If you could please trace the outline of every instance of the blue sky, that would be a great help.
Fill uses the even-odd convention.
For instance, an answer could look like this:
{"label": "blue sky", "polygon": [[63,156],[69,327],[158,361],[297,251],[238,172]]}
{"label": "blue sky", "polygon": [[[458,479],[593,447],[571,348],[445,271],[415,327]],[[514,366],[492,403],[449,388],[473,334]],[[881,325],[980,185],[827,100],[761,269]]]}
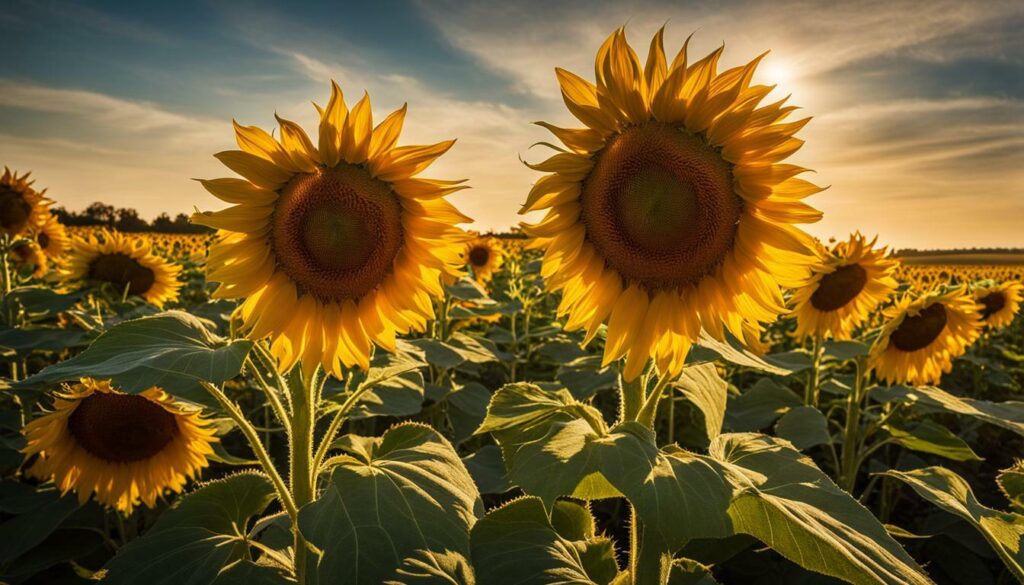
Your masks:
{"label": "blue sky", "polygon": [[657,27],[667,23],[666,48],[672,53],[692,31],[691,55],[701,55],[726,42],[723,66],[733,66],[771,49],[759,75],[815,118],[803,133],[808,143],[794,160],[817,170],[816,181],[833,187],[813,200],[826,219],[810,229],[819,236],[841,235],[858,228],[896,246],[1024,246],[1024,34],[1024,6],[1019,2],[722,2],[399,2],[27,2],[3,0],[0,28],[0,162],[23,171],[30,168],[56,201],[76,210],[95,200],[136,207],[145,216],[218,207],[191,178],[225,176],[212,153],[234,147],[230,119],[271,128],[275,111],[314,129],[312,101],[325,102],[331,77],[354,99],[369,90],[377,120],[407,101],[410,107],[402,141],[411,144],[459,138],[457,146],[431,170],[434,177],[469,178],[474,188],[453,198],[484,230],[504,228],[522,219],[514,214],[536,176],[517,161],[543,158],[543,149],[530,146],[549,137],[532,120],[574,125],[560,100],[552,68],[558,65],[592,78],[594,52],[605,36],[621,24],[641,55]]}

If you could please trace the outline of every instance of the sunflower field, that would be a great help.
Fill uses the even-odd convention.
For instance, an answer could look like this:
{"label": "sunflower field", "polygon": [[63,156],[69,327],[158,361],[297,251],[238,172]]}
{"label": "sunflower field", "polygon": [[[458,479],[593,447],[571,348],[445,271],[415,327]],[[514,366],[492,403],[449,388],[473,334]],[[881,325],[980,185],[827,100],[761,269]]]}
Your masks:
{"label": "sunflower field", "polygon": [[581,127],[564,128],[541,122],[555,137],[550,158],[526,164],[539,173],[520,210],[542,216],[509,234],[478,234],[447,197],[469,184],[423,174],[453,144],[399,145],[407,108],[375,117],[367,94],[350,106],[335,83],[312,133],[281,117],[274,132],[234,123],[239,149],[214,154],[234,176],[199,181],[227,207],[193,214],[210,235],[134,234],[89,227],[65,228],[50,211],[53,197],[27,175],[7,169],[0,180],[0,350],[4,359],[0,416],[0,582],[9,583],[210,584],[419,584],[1010,583],[1024,579],[1024,322],[1019,316],[1024,265],[904,265],[878,238],[855,233],[831,242],[818,241],[800,228],[822,217],[805,199],[824,191],[786,159],[804,144],[797,134],[807,124],[786,101],[762,103],[772,88],[751,83],[758,61],[719,72],[720,50],[694,60],[685,46],[669,61],[659,31],[642,61],[619,29],[597,51],[594,80],[556,68],[564,102]]}

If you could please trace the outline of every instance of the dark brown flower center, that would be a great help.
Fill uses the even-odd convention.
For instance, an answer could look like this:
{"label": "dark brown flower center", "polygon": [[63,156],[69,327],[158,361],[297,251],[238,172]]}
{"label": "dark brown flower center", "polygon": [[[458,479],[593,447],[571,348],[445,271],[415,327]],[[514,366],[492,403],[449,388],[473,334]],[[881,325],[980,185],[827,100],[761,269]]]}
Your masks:
{"label": "dark brown flower center", "polygon": [[37,242],[42,250],[46,250],[50,242],[50,238],[45,232],[40,232],[37,236]]}
{"label": "dark brown flower center", "polygon": [[625,277],[650,289],[673,288],[696,283],[716,269],[732,248],[743,203],[733,189],[731,168],[717,152],[700,139],[676,128],[656,123],[649,123],[623,131],[612,139],[596,156],[594,168],[584,182],[581,200],[587,238],[609,266]]}
{"label": "dark brown flower center", "polygon": [[121,463],[148,459],[158,454],[180,433],[175,416],[159,405],[145,397],[137,395],[97,393],[84,398],[75,408],[68,420],[68,427],[78,444],[92,455],[108,461]]}
{"label": "dark brown flower center", "polygon": [[986,320],[1003,309],[1006,305],[1006,296],[1000,291],[996,291],[990,293],[977,301],[982,305],[981,315],[983,320]]}
{"label": "dark brown flower center", "polygon": [[88,279],[112,283],[121,292],[127,287],[130,294],[143,295],[155,284],[155,275],[152,269],[141,265],[137,260],[123,253],[101,254],[89,264]]}
{"label": "dark brown flower center", "polygon": [[867,282],[867,271],[857,263],[839,267],[834,271],[823,276],[820,281],[816,290],[811,296],[811,305],[821,311],[835,311],[845,306],[854,299],[864,288]]}
{"label": "dark brown flower center", "polygon": [[26,200],[23,193],[0,184],[0,230],[10,234],[19,234],[27,227],[32,209],[31,204]]}
{"label": "dark brown flower center", "polygon": [[945,328],[947,321],[947,309],[940,303],[934,303],[921,311],[918,315],[906,317],[892,334],[890,338],[892,343],[897,349],[908,352],[919,350],[926,347],[938,338]]}
{"label": "dark brown flower center", "polygon": [[470,250],[469,259],[472,266],[477,267],[481,267],[486,266],[490,257],[490,251],[484,246],[475,246]]}
{"label": "dark brown flower center", "polygon": [[300,292],[307,292],[326,302],[360,298],[377,287],[391,271],[403,241],[400,203],[388,184],[374,179],[360,167],[344,164],[335,168],[322,170],[316,173],[298,175],[283,189],[273,219],[273,248],[278,265],[298,287]]}

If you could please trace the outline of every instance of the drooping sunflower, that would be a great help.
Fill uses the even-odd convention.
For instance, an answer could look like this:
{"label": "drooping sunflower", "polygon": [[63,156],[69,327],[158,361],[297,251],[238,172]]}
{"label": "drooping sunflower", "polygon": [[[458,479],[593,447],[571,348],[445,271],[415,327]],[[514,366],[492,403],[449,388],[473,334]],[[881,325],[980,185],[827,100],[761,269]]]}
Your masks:
{"label": "drooping sunflower", "polygon": [[456,224],[470,221],[443,197],[465,187],[462,182],[415,177],[451,147],[454,140],[426,146],[396,146],[406,113],[404,105],[374,128],[368,94],[349,111],[340,88],[334,82],[327,108],[320,108],[319,137],[316,146],[296,123],[279,118],[280,142],[261,129],[234,124],[240,151],[221,152],[215,156],[244,179],[215,179],[201,182],[214,196],[235,205],[220,211],[195,214],[192,221],[220,230],[207,258],[207,278],[220,284],[213,297],[245,299],[239,309],[244,331],[253,339],[272,338],[271,350],[284,371],[300,360],[307,370],[321,363],[328,372],[342,376],[342,365],[368,367],[372,344],[394,351],[396,333],[422,329],[433,316],[432,299],[442,296],[441,275],[461,276],[461,256],[467,236]]}
{"label": "drooping sunflower", "polygon": [[44,192],[38,192],[32,186],[34,182],[29,180],[30,173],[26,173],[20,176],[5,166],[4,172],[0,177],[0,233],[12,236],[21,234],[32,227],[40,224],[50,213],[47,207],[52,203],[44,196]]}
{"label": "drooping sunflower", "polygon": [[53,410],[28,423],[22,431],[28,442],[23,451],[28,457],[39,455],[29,473],[39,478],[52,479],[62,492],[75,491],[83,504],[93,493],[99,502],[127,514],[140,502],[151,508],[165,491],[178,492],[208,464],[207,457],[213,453],[212,444],[217,441],[212,428],[196,409],[175,401],[161,389],[155,387],[138,394],[125,394],[113,387],[110,382],[85,378],[56,395]]}
{"label": "drooping sunflower", "polygon": [[871,314],[899,286],[893,275],[898,265],[897,261],[887,258],[885,247],[875,248],[877,237],[868,242],[859,232],[851,235],[848,241],[839,242],[830,249],[824,250],[819,261],[811,267],[811,276],[806,284],[796,289],[791,300],[797,320],[796,335],[801,339],[810,336],[846,340],[852,337],[853,329],[861,325]]}
{"label": "drooping sunflower", "polygon": [[935,291],[918,296],[906,295],[893,307],[885,311],[886,322],[870,351],[869,364],[879,378],[891,384],[905,383],[913,385],[938,384],[943,373],[951,371],[954,359],[964,354],[967,347],[979,337],[982,324],[976,303],[962,286],[945,292]]}
{"label": "drooping sunflower", "polygon": [[39,277],[45,274],[48,266],[47,258],[38,244],[33,241],[25,241],[23,239],[21,244],[14,246],[11,250],[10,255],[15,265],[19,268],[26,268],[31,272],[32,276]]}
{"label": "drooping sunflower", "polygon": [[477,237],[468,243],[466,249],[466,263],[472,271],[472,275],[478,282],[487,283],[500,268],[503,261],[503,253],[497,240],[489,237]]}
{"label": "drooping sunflower", "polygon": [[607,321],[604,364],[626,355],[625,378],[634,379],[652,356],[659,370],[672,376],[682,369],[687,352],[702,330],[720,339],[726,330],[744,340],[744,325],[773,321],[784,309],[780,286],[793,287],[805,278],[813,240],[793,224],[816,222],[821,214],[800,200],[823,189],[795,176],[807,169],[781,162],[804,144],[794,136],[810,119],[782,122],[795,108],[784,105],[785,100],[757,107],[772,87],[750,84],[760,57],[746,65],[717,73],[722,48],[688,66],[687,46],[667,65],[660,30],[652,41],[646,65],[642,65],[620,28],[607,39],[596,55],[596,85],[563,69],[556,69],[566,107],[587,127],[573,130],[542,123],[569,149],[531,167],[549,174],[534,184],[521,213],[547,209],[546,217],[536,225],[523,225],[535,248],[545,249],[542,273],[551,289],[563,291],[558,314],[567,316],[567,329],[585,328],[588,342]]}
{"label": "drooping sunflower", "polygon": [[1011,324],[1020,308],[1024,289],[1024,284],[1014,281],[1007,281],[997,284],[985,284],[974,288],[974,298],[980,306],[981,317],[984,324],[993,329],[1000,329]]}
{"label": "drooping sunflower", "polygon": [[62,274],[66,279],[110,284],[119,292],[127,290],[129,294],[140,296],[158,308],[177,299],[182,283],[177,279],[182,267],[153,254],[150,242],[146,239],[114,231],[104,230],[72,241],[72,249]]}

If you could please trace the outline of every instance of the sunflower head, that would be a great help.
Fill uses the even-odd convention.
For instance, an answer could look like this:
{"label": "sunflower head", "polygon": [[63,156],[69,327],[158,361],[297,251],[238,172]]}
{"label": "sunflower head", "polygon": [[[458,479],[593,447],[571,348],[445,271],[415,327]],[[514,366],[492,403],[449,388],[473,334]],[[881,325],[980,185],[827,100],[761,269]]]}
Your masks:
{"label": "sunflower head", "polygon": [[[207,279],[220,283],[215,298],[245,298],[238,311],[245,331],[253,339],[272,337],[271,350],[284,371],[300,361],[307,370],[319,365],[341,377],[343,367],[368,366],[373,344],[393,351],[396,333],[421,330],[433,316],[432,299],[442,295],[441,276],[461,276],[461,254],[467,236],[455,224],[470,221],[443,197],[465,187],[462,182],[421,178],[416,176],[451,147],[453,140],[425,146],[396,146],[407,110],[403,106],[374,127],[368,94],[349,110],[339,86],[333,83],[330,101],[320,112],[319,134],[315,144],[296,123],[279,118],[280,140],[258,127],[234,125],[240,150],[218,153],[217,158],[245,179],[201,180],[207,190],[232,206],[220,211],[194,214],[193,222],[219,229],[207,262]],[[282,312],[282,305],[296,309]]]}
{"label": "sunflower head", "polygon": [[46,213],[41,221],[31,232],[32,236],[39,248],[48,260],[58,263],[62,262],[64,254],[70,249],[70,240],[65,227],[53,213]]}
{"label": "sunflower head", "polygon": [[1011,324],[1015,318],[1020,308],[1024,289],[1024,285],[1016,281],[1006,281],[997,284],[987,283],[975,287],[973,291],[974,299],[978,303],[982,321],[988,327],[994,329],[1001,329]]}
{"label": "sunflower head", "polygon": [[208,463],[207,457],[213,453],[214,431],[195,409],[176,402],[162,390],[155,387],[138,394],[124,394],[108,382],[84,378],[55,396],[53,410],[28,423],[22,431],[28,441],[24,451],[27,457],[38,456],[29,473],[37,477],[52,480],[63,493],[74,490],[83,503],[93,494],[98,502],[128,514],[139,502],[153,508],[157,498],[167,492],[180,492],[188,480],[195,477]]}
{"label": "sunflower head", "polygon": [[899,286],[893,275],[898,265],[897,261],[886,258],[886,248],[875,248],[877,238],[868,241],[859,233],[854,233],[849,239],[822,250],[818,261],[812,266],[808,282],[795,290],[791,300],[797,320],[796,335],[801,338],[813,336],[843,340],[851,338],[854,329],[862,325],[871,314]]}
{"label": "sunflower head", "polygon": [[465,257],[466,264],[470,269],[474,278],[481,283],[487,283],[502,266],[504,254],[497,238],[478,236],[466,244]]}
{"label": "sunflower head", "polygon": [[44,193],[36,191],[32,186],[34,182],[29,179],[30,172],[19,176],[6,167],[0,178],[0,233],[12,236],[18,235],[40,224],[49,215],[48,206],[52,203],[44,197]]}
{"label": "sunflower head", "polygon": [[558,313],[566,316],[568,329],[586,328],[588,342],[604,322],[608,324],[604,363],[627,356],[624,376],[635,379],[651,356],[661,371],[671,375],[680,372],[691,344],[703,330],[721,339],[726,330],[742,340],[784,311],[780,286],[794,286],[805,277],[813,241],[793,224],[816,222],[821,214],[800,200],[822,189],[797,177],[804,168],[781,163],[804,143],[793,135],[810,120],[784,121],[795,108],[784,105],[785,100],[760,106],[772,87],[750,84],[760,57],[743,66],[718,72],[720,49],[690,65],[685,44],[670,64],[663,53],[662,30],[652,40],[646,64],[642,64],[619,28],[598,50],[594,84],[563,69],[556,69],[566,107],[586,127],[572,130],[543,123],[568,149],[530,168],[547,173],[532,189],[521,212],[547,210],[542,222],[523,226],[534,247],[546,250],[542,271],[550,288],[563,291]]}
{"label": "sunflower head", "polygon": [[83,238],[73,240],[71,253],[62,272],[64,278],[111,286],[118,292],[141,296],[147,301],[159,307],[176,299],[182,284],[178,279],[181,267],[153,254],[151,243],[146,239],[103,229],[99,234],[90,234]]}
{"label": "sunflower head", "polygon": [[40,277],[46,273],[48,264],[46,255],[35,241],[29,240],[21,240],[22,243],[15,245],[11,250],[10,255],[16,266],[27,269],[34,277]]}
{"label": "sunflower head", "polygon": [[975,300],[960,286],[947,292],[935,291],[916,296],[906,295],[895,305],[884,313],[888,320],[870,350],[869,363],[880,379],[892,384],[904,383],[913,385],[938,384],[942,375],[952,370],[953,360],[966,352],[966,348],[978,338],[982,324]]}

